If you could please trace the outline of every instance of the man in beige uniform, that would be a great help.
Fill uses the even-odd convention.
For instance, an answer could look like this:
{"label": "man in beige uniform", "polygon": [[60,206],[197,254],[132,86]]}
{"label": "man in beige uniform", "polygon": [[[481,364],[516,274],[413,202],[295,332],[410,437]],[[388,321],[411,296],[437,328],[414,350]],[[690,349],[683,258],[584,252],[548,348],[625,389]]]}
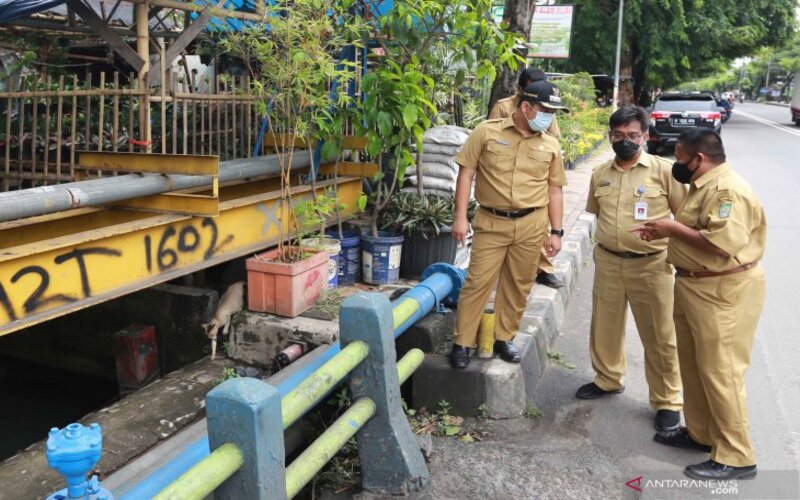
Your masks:
{"label": "man in beige uniform", "polygon": [[[543,132],[551,125],[554,111],[563,109],[557,89],[549,82],[539,81],[527,85],[521,94],[517,111],[510,117],[499,120],[487,120],[476,127],[455,159],[460,166],[455,199],[456,215],[452,230],[454,238],[463,243],[469,228],[466,212],[473,180],[477,174],[475,193],[480,207],[473,220],[474,236],[467,279],[459,297],[454,344],[449,360],[454,368],[464,368],[470,363],[470,349],[475,346],[481,316],[493,289],[497,286],[495,302],[495,351],[507,362],[520,362],[520,353],[511,341],[517,332],[534,281],[540,250],[544,246],[553,257],[561,248],[563,204],[562,187],[567,182],[559,145],[555,138]],[[553,229],[548,239],[548,221]]]}
{"label": "man in beige uniform", "polygon": [[684,406],[686,426],[673,431],[659,432],[653,438],[658,442],[672,446],[710,451],[710,460],[686,467],[685,474],[695,479],[731,480],[753,478],[756,474],[756,461],[750,438],[744,382],[758,320],[764,303],[765,279],[759,261],[763,255],[766,237],[766,221],[764,209],[747,182],[732,171],[726,160],[721,138],[710,129],[693,129],[681,134],[677,143],[672,175],[681,182],[691,184],[688,198],[674,220],[664,219],[648,223],[635,229],[646,241],[669,237],[669,259],[676,268],[674,317],[685,400]]}
{"label": "man in beige uniform", "polygon": [[[505,118],[510,116],[516,111],[520,93],[525,86],[533,82],[547,80],[546,74],[542,70],[531,68],[527,68],[520,73],[518,80],[518,92],[511,96],[498,100],[492,108],[487,119],[492,119]],[[556,274],[552,263],[549,258],[544,247],[541,252],[539,262],[536,279],[537,283],[554,288],[560,288],[566,285]],[[560,131],[556,117],[554,117],[552,123],[545,132],[558,139],[560,138]]]}
{"label": "man in beige uniform", "polygon": [[623,378],[626,368],[625,335],[628,304],[631,308],[644,349],[645,375],[649,388],[649,403],[656,411],[655,425],[658,430],[671,430],[679,428],[682,400],[675,332],[672,320],[674,279],[672,268],[667,262],[667,240],[647,242],[630,232],[645,221],[667,218],[678,210],[686,196],[686,188],[671,177],[671,164],[662,158],[648,154],[641,149],[648,139],[649,117],[645,110],[636,106],[624,106],[613,113],[609,119],[610,137],[616,155],[614,159],[600,166],[593,172],[586,210],[597,215],[596,247],[594,251],[595,270],[590,345],[592,365],[596,374],[594,381],[579,388],[575,396],[582,399],[593,399],[624,391]]}

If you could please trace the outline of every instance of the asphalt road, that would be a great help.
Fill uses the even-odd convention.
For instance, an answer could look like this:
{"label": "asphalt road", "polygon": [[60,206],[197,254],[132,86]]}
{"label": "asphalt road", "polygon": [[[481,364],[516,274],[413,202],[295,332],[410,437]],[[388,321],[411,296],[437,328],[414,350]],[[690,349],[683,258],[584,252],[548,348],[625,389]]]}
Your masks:
{"label": "asphalt road", "polygon": [[[752,434],[759,466],[759,478],[740,487],[739,495],[726,498],[800,498],[798,482],[800,466],[800,298],[800,272],[797,259],[800,239],[800,128],[791,125],[789,108],[754,104],[737,104],[732,118],[723,127],[722,135],[731,165],[751,183],[765,206],[769,224],[767,250],[763,263],[768,283],[767,299],[756,337],[751,366],[746,381]],[[630,314],[627,329],[628,371],[625,394],[589,402],[577,400],[573,395],[578,386],[591,380],[593,375],[588,354],[588,334],[591,310],[592,265],[590,261],[582,274],[579,285],[571,300],[567,320],[555,347],[576,367],[570,370],[559,367],[549,370],[540,386],[538,400],[545,414],[543,427],[566,438],[580,428],[594,447],[606,456],[606,463],[596,464],[598,484],[613,488],[609,482],[619,484],[619,496],[638,495],[619,478],[680,479],[683,467],[706,459],[707,455],[698,452],[670,449],[652,441],[654,412],[648,405],[641,344]],[[668,488],[646,489],[641,498],[709,498],[711,493],[704,489],[691,490]],[[575,462],[588,459],[576,448]],[[777,491],[774,486],[779,483],[791,490]]]}

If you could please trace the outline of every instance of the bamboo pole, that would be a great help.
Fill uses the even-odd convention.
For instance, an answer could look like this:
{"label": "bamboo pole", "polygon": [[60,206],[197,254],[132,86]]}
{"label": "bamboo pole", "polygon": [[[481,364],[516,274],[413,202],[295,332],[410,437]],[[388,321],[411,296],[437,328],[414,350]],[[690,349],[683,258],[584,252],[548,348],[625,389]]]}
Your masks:
{"label": "bamboo pole", "polygon": [[71,121],[70,144],[70,177],[74,178],[75,158],[78,113],[77,108],[78,97],[77,93],[78,81],[77,74],[73,74],[72,85],[72,100]]}
{"label": "bamboo pole", "polygon": [[[192,154],[195,155],[197,154],[197,100],[191,100],[192,106],[192,111],[191,115],[192,119]],[[190,72],[191,81],[190,79],[191,91],[194,95],[198,90],[196,84],[196,75],[193,71],[191,74]]]}
{"label": "bamboo pole", "polygon": [[160,69],[161,75],[160,94],[162,98],[160,105],[161,105],[161,153],[166,154],[166,105],[165,99],[168,74],[166,70],[164,43],[163,39],[158,39],[158,44],[160,56]]}
{"label": "bamboo pole", "polygon": [[[105,102],[104,96],[99,96],[99,108],[98,131],[98,151],[103,151],[104,147],[104,124]],[[100,73],[100,88],[103,89],[105,88],[105,73],[104,71]],[[103,175],[99,172],[98,170],[98,175]]]}
{"label": "bamboo pole", "polygon": [[[115,153],[118,151],[119,129],[119,96],[116,92],[113,97],[112,138],[112,149]],[[113,82],[113,87],[115,91],[119,89],[119,73],[114,71]]]}
{"label": "bamboo pole", "polygon": [[[133,97],[129,97],[128,106],[128,129],[127,133],[128,137],[128,151],[133,153],[133,144],[132,139],[134,139],[134,101]],[[129,75],[129,85],[132,87],[134,84],[134,76],[132,72]],[[141,125],[140,128],[141,131]]]}
{"label": "bamboo pole", "polygon": [[211,9],[211,11],[215,17],[220,17],[231,18],[249,21],[263,21],[263,16],[258,14],[234,11],[230,9],[221,8],[208,6],[203,4],[197,4],[173,0],[150,0],[148,3],[152,6],[167,8],[184,11],[188,11],[201,13],[207,9]]}
{"label": "bamboo pole", "polygon": [[[224,157],[222,149],[222,107],[220,107],[224,105],[224,101],[217,105],[216,114],[216,150],[218,155],[222,158]],[[215,79],[215,84],[216,94],[219,95],[221,87],[218,75]]]}
{"label": "bamboo pole", "polygon": [[23,168],[23,163],[24,153],[23,149],[24,141],[23,143],[24,136],[25,98],[23,97],[19,99],[19,115],[18,149],[18,173],[22,174]]}
{"label": "bamboo pole", "polygon": [[[59,96],[57,100],[56,143],[56,175],[60,177],[61,175],[62,159],[62,129],[63,107],[63,97]],[[63,91],[64,83],[64,75],[59,76],[59,81],[58,85],[59,91]]]}
{"label": "bamboo pole", "polygon": [[[150,124],[150,113],[149,90],[147,87],[147,80],[150,69],[149,24],[149,18],[148,14],[149,6],[145,1],[134,4],[135,23],[137,46],[137,53],[144,62],[138,73],[137,86],[139,91],[147,91],[139,98],[139,135],[138,139],[145,142],[146,146],[146,152],[152,152],[152,134]],[[128,133],[133,135],[133,129]]]}
{"label": "bamboo pole", "polygon": [[[86,96],[85,123],[85,150],[90,150],[91,142],[91,98],[89,93],[87,93]],[[85,85],[87,91],[91,91],[91,86],[92,76],[87,67],[86,74],[86,78]]]}
{"label": "bamboo pole", "polygon": [[[237,101],[231,101],[232,106],[232,120],[233,148],[233,157],[234,159],[238,158],[237,153],[237,143],[238,139],[237,136],[237,131],[241,125],[237,120],[237,109],[238,105]],[[234,88],[231,90],[236,91],[236,86],[234,83]]]}
{"label": "bamboo pole", "polygon": [[[231,151],[229,143],[230,130],[229,121],[229,100],[224,100],[222,104],[224,113],[223,120],[223,125],[221,131],[224,137],[225,157],[226,159],[230,159],[230,151]],[[229,89],[228,86],[229,84],[227,80],[223,82],[222,93],[227,94]]]}
{"label": "bamboo pole", "polygon": [[201,112],[200,121],[201,130],[200,135],[200,154],[203,155],[205,154],[205,125],[206,105],[207,101],[202,101],[201,99],[200,104],[200,114]]}
{"label": "bamboo pole", "polygon": [[[172,105],[172,125],[171,129],[172,133],[172,154],[178,154],[177,147],[178,113],[178,101],[173,98]],[[173,96],[175,92],[177,75],[175,73],[168,69],[170,77],[169,81],[170,87],[170,92]]]}
{"label": "bamboo pole", "polygon": [[[188,111],[187,102],[184,98],[182,101],[182,109],[183,113],[182,120],[182,149],[184,155],[188,154]],[[187,86],[187,80],[184,80],[183,85],[183,89],[186,90]]]}
{"label": "bamboo pole", "polygon": [[[32,135],[30,152],[31,156],[31,172],[35,174],[37,164],[36,151],[36,147],[38,132],[38,99],[34,98],[32,101]],[[34,78],[34,88],[36,88],[40,82],[39,75]]]}
{"label": "bamboo pole", "polygon": [[[6,125],[5,132],[6,142],[5,147],[4,176],[2,190],[7,192],[10,188],[8,178],[10,171],[11,135],[12,107],[12,97],[7,98],[6,115]],[[8,79],[8,88],[11,89],[13,84],[13,80],[10,76]]]}
{"label": "bamboo pole", "polygon": [[[245,157],[250,157],[252,153],[252,105],[251,103],[246,103],[245,115],[245,127],[247,138],[247,149]],[[248,94],[250,91],[250,86],[249,75],[245,79],[245,83]]]}
{"label": "bamboo pole", "polygon": [[[45,117],[44,140],[44,150],[43,154],[44,168],[44,174],[49,175],[49,143],[50,121],[50,99],[45,97]],[[52,80],[50,74],[46,78],[46,88],[50,89]]]}

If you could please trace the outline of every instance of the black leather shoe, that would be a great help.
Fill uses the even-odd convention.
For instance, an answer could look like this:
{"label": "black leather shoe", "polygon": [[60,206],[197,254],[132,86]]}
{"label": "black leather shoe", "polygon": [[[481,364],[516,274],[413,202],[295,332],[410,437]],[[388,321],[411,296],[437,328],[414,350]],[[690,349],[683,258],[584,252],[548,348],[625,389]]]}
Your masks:
{"label": "black leather shoe", "polygon": [[687,449],[694,449],[708,453],[712,450],[710,446],[700,443],[691,438],[687,431],[686,427],[679,427],[674,430],[657,432],[654,436],[654,441],[669,446]]}
{"label": "black leather shoe", "polygon": [[609,391],[603,390],[593,382],[584,385],[579,388],[576,393],[577,398],[586,400],[597,399],[601,397],[614,394],[618,394],[624,392],[624,388],[625,387]]}
{"label": "black leather shoe", "polygon": [[657,411],[655,422],[655,427],[657,431],[670,431],[678,429],[680,426],[680,412],[664,409]]}
{"label": "black leather shoe", "polygon": [[521,360],[521,355],[519,349],[510,341],[495,341],[494,346],[494,350],[500,357],[503,360],[510,363],[519,363]]}
{"label": "black leather shoe", "polygon": [[699,480],[727,480],[750,479],[754,478],[757,474],[757,469],[756,465],[738,467],[730,466],[711,460],[697,464],[688,466],[684,469],[684,474],[691,478]]}
{"label": "black leather shoe", "polygon": [[459,345],[454,344],[450,356],[450,363],[453,368],[460,369],[466,368],[470,362],[470,349]]}
{"label": "black leather shoe", "polygon": [[538,273],[535,282],[555,289],[560,288],[565,286],[564,281],[559,278],[556,274],[552,273],[540,272],[542,273]]}

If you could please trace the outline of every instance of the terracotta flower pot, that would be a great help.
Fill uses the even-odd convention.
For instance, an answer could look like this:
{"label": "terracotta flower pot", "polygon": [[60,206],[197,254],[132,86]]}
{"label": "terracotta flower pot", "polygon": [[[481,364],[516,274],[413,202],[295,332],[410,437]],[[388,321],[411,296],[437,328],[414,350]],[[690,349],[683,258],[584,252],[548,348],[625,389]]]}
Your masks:
{"label": "terracotta flower pot", "polygon": [[[248,308],[252,311],[270,313],[288,317],[295,317],[312,307],[319,299],[327,281],[328,254],[323,251],[316,252],[304,260],[292,263],[284,263],[275,261],[279,254],[279,250],[275,249],[245,260],[248,278]],[[290,251],[295,250],[294,246],[284,248]]]}

